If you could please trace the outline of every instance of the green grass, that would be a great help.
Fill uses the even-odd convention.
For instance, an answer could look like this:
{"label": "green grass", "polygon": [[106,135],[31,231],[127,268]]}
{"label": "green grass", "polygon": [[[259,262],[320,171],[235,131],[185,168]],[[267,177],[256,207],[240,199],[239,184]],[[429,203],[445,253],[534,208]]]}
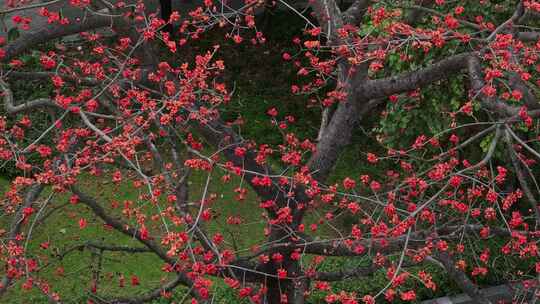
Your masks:
{"label": "green grass", "polygon": [[[100,219],[96,218],[85,206],[80,203],[76,205],[69,205],[50,216],[44,223],[34,228],[31,235],[32,239],[28,246],[28,256],[38,257],[42,261],[48,261],[52,263],[39,274],[50,283],[53,291],[58,291],[66,303],[80,303],[85,301],[92,277],[91,265],[97,264],[97,252],[92,250],[74,251],[60,259],[56,257],[59,252],[64,252],[73,246],[89,241],[112,245],[142,246],[134,239],[115,231],[107,230]],[[263,223],[259,215],[259,209],[254,209],[252,204],[258,204],[256,198],[250,194],[244,202],[236,202],[234,191],[236,180],[228,184],[216,182],[210,184],[209,194],[216,193],[216,198],[211,207],[221,215],[206,227],[210,235],[216,232],[224,233],[225,242],[240,249],[248,249],[259,242],[263,237],[262,233]],[[160,279],[167,277],[161,269],[164,263],[152,254],[131,254],[116,252],[104,252],[102,262],[102,278],[99,286],[98,295],[125,296],[139,293],[160,285]],[[121,201],[130,200],[136,202],[139,193],[128,184],[122,184],[118,186],[103,185],[101,181],[91,177],[85,177],[81,184],[87,184],[86,191],[93,194],[98,194],[104,207],[110,209],[110,201],[115,200]],[[45,300],[44,296],[35,289],[28,292],[22,291],[20,285],[11,289],[4,299],[8,303],[38,303]],[[195,173],[191,182],[191,201],[200,200],[206,175]],[[245,223],[234,227],[227,226],[226,219],[230,216],[238,216],[244,219]],[[49,207],[57,206],[65,203],[68,199],[67,195],[56,195],[49,203]],[[144,212],[149,216],[160,213],[156,206],[147,205]],[[137,275],[140,279],[140,286],[133,287],[129,284],[131,275]],[[80,230],[78,222],[81,217],[88,221],[87,227]],[[126,283],[124,288],[119,287],[119,274],[125,275]],[[49,242],[50,246],[47,250],[41,249],[38,244]],[[65,275],[59,277],[56,273],[59,267],[64,269]],[[179,296],[183,294],[182,289],[178,289]],[[157,228],[160,223],[155,223]]]}

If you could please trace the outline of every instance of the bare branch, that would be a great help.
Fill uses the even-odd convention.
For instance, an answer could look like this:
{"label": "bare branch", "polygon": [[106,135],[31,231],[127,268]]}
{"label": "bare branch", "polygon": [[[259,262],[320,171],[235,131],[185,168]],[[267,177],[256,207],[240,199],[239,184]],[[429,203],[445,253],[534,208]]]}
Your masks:
{"label": "bare branch", "polygon": [[366,277],[373,274],[382,267],[373,264],[372,265],[363,267],[358,267],[350,269],[343,269],[338,271],[328,272],[316,272],[314,279],[322,281],[340,281],[355,278],[362,277]]}
{"label": "bare branch", "polygon": [[[162,296],[164,292],[168,292],[174,289],[183,283],[183,278],[179,274],[176,278],[168,282],[162,286],[156,288],[148,292],[143,295],[134,297],[130,297],[111,299],[107,299],[107,300],[95,297],[96,303],[119,304],[139,304],[149,302],[158,299]],[[192,288],[189,290],[191,291],[194,289]]]}
{"label": "bare branch", "polygon": [[535,42],[539,40],[540,40],[540,32],[520,32],[516,34],[517,38],[518,39],[524,42]]}
{"label": "bare branch", "polygon": [[61,108],[55,103],[49,99],[42,98],[30,101],[27,101],[23,104],[15,105],[14,102],[13,94],[7,83],[0,79],[0,88],[3,92],[4,96],[4,106],[6,111],[10,114],[16,114],[22,112],[33,110],[37,108],[45,107],[54,108]]}
{"label": "bare branch", "polygon": [[78,20],[74,20],[69,24],[65,25],[61,24],[54,24],[26,34],[21,36],[16,40],[8,45],[4,48],[5,52],[4,62],[7,62],[24,52],[30,50],[34,46],[55,39],[95,29],[107,26],[112,26],[115,19],[113,17],[107,16],[95,15]]}
{"label": "bare branch", "polygon": [[436,82],[448,78],[467,67],[467,59],[474,55],[471,53],[462,53],[444,59],[425,68],[415,71],[409,72],[386,78],[373,80],[368,81],[355,88],[355,93],[368,99],[372,99],[381,98],[404,92],[412,91],[416,89]]}
{"label": "bare branch", "polygon": [[506,128],[507,133],[511,135],[515,140],[532,154],[537,158],[540,160],[540,153],[531,147],[520,138],[515,133],[511,128],[507,127]]}
{"label": "bare branch", "polygon": [[136,253],[146,253],[151,252],[151,250],[147,248],[139,247],[121,246],[109,245],[92,242],[88,242],[80,246],[83,247],[88,247],[97,249],[105,251],[115,251],[119,252]]}

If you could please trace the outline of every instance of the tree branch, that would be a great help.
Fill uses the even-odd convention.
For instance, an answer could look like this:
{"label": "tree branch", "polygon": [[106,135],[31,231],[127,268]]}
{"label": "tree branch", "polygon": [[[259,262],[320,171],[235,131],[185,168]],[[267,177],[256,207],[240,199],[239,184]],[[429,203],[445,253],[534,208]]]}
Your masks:
{"label": "tree branch", "polygon": [[7,83],[0,79],[0,88],[3,92],[4,98],[4,105],[5,109],[8,114],[16,114],[22,112],[33,110],[37,108],[43,107],[56,108],[61,108],[55,103],[49,99],[42,98],[30,101],[27,101],[23,104],[15,105],[14,102],[13,94]]}
{"label": "tree branch", "polygon": [[87,242],[87,243],[81,245],[81,247],[88,247],[97,249],[105,251],[114,251],[132,253],[145,253],[152,252],[150,249],[142,247],[134,247],[115,245],[109,245],[91,242]]}
{"label": "tree branch", "polygon": [[356,24],[360,23],[363,17],[367,11],[367,9],[371,3],[371,0],[357,0],[342,14],[343,22],[346,24]]}
{"label": "tree branch", "polygon": [[374,264],[369,265],[371,266],[358,267],[350,269],[342,269],[338,271],[328,272],[317,272],[313,279],[321,281],[329,281],[327,282],[336,281],[340,281],[355,278],[368,276],[374,274],[378,270],[382,268]]}
{"label": "tree branch", "polygon": [[[9,233],[7,237],[9,241],[13,239],[20,233],[24,220],[24,209],[31,206],[37,199],[44,189],[44,185],[40,184],[35,184],[31,186],[26,194],[23,202],[21,206],[20,206],[12,220]],[[6,274],[2,279],[0,285],[0,297],[6,292],[12,281],[12,278]]]}
{"label": "tree branch", "polygon": [[341,15],[341,11],[334,0],[319,0],[315,1],[312,1],[311,4],[319,25],[326,36],[328,40],[328,45],[336,44],[340,40],[337,36],[337,30],[343,27],[343,20]]}
{"label": "tree branch", "polygon": [[[116,304],[139,304],[149,302],[158,299],[162,296],[164,292],[168,292],[174,289],[179,285],[183,284],[183,279],[179,274],[174,280],[170,281],[164,285],[156,288],[140,296],[119,298],[106,300],[99,298],[94,299],[99,303]],[[190,291],[193,289],[191,287]]]}
{"label": "tree branch", "polygon": [[30,50],[36,45],[55,39],[95,29],[107,26],[112,26],[115,18],[111,16],[94,15],[89,17],[83,18],[80,21],[72,20],[72,23],[66,25],[58,24],[54,24],[26,34],[21,36],[13,42],[9,44],[4,48],[5,52],[5,56],[2,61],[7,62],[24,52]]}
{"label": "tree branch", "polygon": [[412,91],[416,89],[450,77],[460,71],[467,68],[467,59],[473,56],[473,53],[462,53],[444,59],[428,67],[415,71],[409,72],[386,78],[366,81],[355,89],[355,93],[368,99],[372,99],[381,98],[404,92]]}
{"label": "tree branch", "polygon": [[540,40],[540,32],[520,32],[516,34],[517,39],[518,39],[524,42],[535,42],[539,40]]}
{"label": "tree branch", "polygon": [[491,301],[486,298],[478,288],[468,277],[464,272],[455,267],[455,263],[452,257],[446,252],[438,252],[434,257],[439,261],[440,261],[446,270],[449,277],[468,295],[473,299],[475,303],[484,304],[491,304]]}
{"label": "tree branch", "polygon": [[33,79],[37,80],[50,81],[52,76],[58,76],[65,80],[77,85],[94,86],[98,85],[100,83],[96,79],[87,77],[82,77],[56,73],[52,72],[27,72],[11,71],[7,73],[6,72],[5,77],[12,79],[18,79],[29,80]]}
{"label": "tree branch", "polygon": [[481,102],[481,107],[486,110],[491,111],[500,115],[504,117],[514,117],[518,115],[520,108],[512,106],[494,97],[490,97],[483,94],[482,90],[485,85],[482,74],[481,70],[481,66],[479,60],[476,56],[471,56],[467,58],[467,67],[472,89],[474,94],[478,95]]}
{"label": "tree branch", "polygon": [[496,36],[498,34],[504,31],[506,27],[508,27],[513,28],[514,24],[518,23],[518,20],[524,15],[525,11],[524,4],[523,6],[523,1],[519,1],[515,10],[512,16],[507,20],[501,24],[488,36],[486,40],[489,41],[493,40]]}
{"label": "tree branch", "polygon": [[521,165],[518,159],[518,156],[512,145],[511,135],[509,134],[508,130],[505,130],[505,141],[506,139],[508,153],[512,163],[516,176],[521,187],[530,205],[534,212],[536,221],[536,229],[540,228],[540,210],[538,206],[538,202],[535,197],[527,181],[526,175],[524,173]]}

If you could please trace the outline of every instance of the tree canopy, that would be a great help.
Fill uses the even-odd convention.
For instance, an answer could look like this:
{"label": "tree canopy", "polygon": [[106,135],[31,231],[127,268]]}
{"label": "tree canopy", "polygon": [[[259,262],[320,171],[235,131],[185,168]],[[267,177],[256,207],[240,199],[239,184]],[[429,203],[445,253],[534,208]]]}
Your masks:
{"label": "tree canopy", "polygon": [[[535,303],[539,296],[540,176],[538,166],[540,158],[540,2],[531,0],[411,0],[205,1],[10,0],[0,11],[10,27],[0,41],[0,88],[3,107],[0,119],[0,158],[6,186],[0,205],[0,258],[2,262],[0,300],[78,303],[342,303],[416,302],[447,293],[463,292],[475,303],[498,303],[482,289],[495,284],[510,284],[514,290],[505,296],[507,301]],[[363,282],[373,283],[370,288],[359,287]]]}

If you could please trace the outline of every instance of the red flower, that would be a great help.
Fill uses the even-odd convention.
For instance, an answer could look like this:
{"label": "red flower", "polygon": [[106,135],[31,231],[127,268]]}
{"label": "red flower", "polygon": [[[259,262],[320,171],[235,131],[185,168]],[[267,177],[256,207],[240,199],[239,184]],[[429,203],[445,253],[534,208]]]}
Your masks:
{"label": "red flower", "polygon": [[349,203],[347,207],[348,207],[348,209],[352,212],[350,213],[355,214],[360,210],[360,206],[356,202],[352,202],[350,203]]}
{"label": "red flower", "polygon": [[120,183],[122,180],[122,173],[119,171],[115,171],[113,174],[112,182],[113,181],[115,183]]}
{"label": "red flower", "polygon": [[50,156],[52,153],[52,149],[50,147],[43,145],[41,145],[36,149],[40,156],[44,158]]}
{"label": "red flower", "polygon": [[244,157],[246,152],[246,148],[242,147],[236,147],[234,151],[234,154],[239,157]]}
{"label": "red flower", "polygon": [[131,278],[131,284],[132,286],[136,286],[140,284],[139,279],[136,275],[132,275]]}
{"label": "red flower", "polygon": [[272,117],[276,117],[278,114],[278,112],[276,108],[272,108],[268,110],[267,113],[268,115]]}
{"label": "red flower", "polygon": [[87,223],[86,219],[82,218],[80,219],[79,220],[79,227],[80,229],[84,229],[87,225]]}
{"label": "red flower", "polygon": [[376,155],[372,153],[367,153],[367,158],[368,162],[373,163],[377,163],[378,161],[378,159]]}
{"label": "red flower", "polygon": [[362,299],[364,303],[365,304],[375,304],[375,300],[373,296],[369,295],[365,295]]}
{"label": "red flower", "polygon": [[370,184],[370,188],[375,192],[379,191],[381,189],[381,185],[380,183],[376,181],[372,181]]}
{"label": "red flower", "polygon": [[356,182],[352,179],[348,177],[346,177],[343,181],[343,185],[345,189],[349,190],[355,188],[356,184]]}
{"label": "red flower", "polygon": [[233,37],[233,41],[238,44],[242,42],[243,40],[243,38],[239,35],[234,35]]}
{"label": "red flower", "polygon": [[412,301],[416,300],[416,295],[415,291],[411,290],[410,291],[404,292],[402,292],[400,296],[403,301]]}
{"label": "red flower", "polygon": [[40,61],[44,69],[52,69],[56,67],[56,61],[52,58],[48,56],[44,55],[42,57],[41,55]]}
{"label": "red flower", "polygon": [[240,288],[239,296],[240,298],[244,298],[250,295],[252,291],[252,288],[248,287],[246,287],[241,289]]}

